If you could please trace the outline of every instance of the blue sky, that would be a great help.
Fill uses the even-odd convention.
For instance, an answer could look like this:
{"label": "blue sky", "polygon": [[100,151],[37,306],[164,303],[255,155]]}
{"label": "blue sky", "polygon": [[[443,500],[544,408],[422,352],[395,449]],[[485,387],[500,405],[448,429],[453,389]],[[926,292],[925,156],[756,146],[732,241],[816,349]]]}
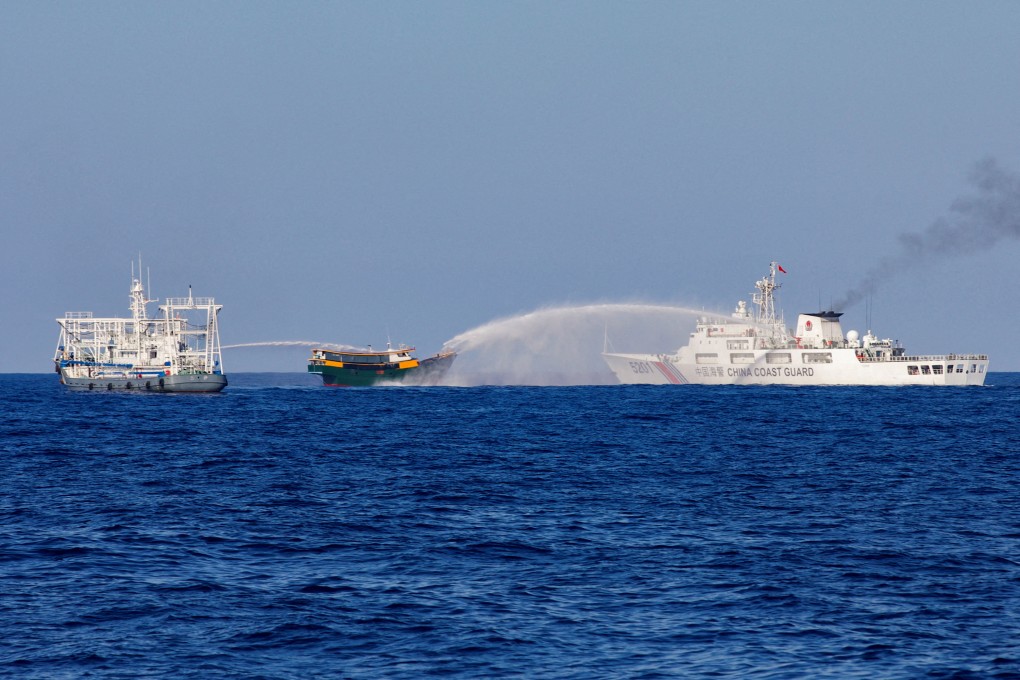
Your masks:
{"label": "blue sky", "polygon": [[[131,263],[141,253],[156,295],[213,294],[222,305],[223,344],[293,339],[379,346],[389,338],[432,354],[449,339],[493,320],[551,307],[634,302],[729,310],[776,259],[787,269],[780,301],[788,319],[841,299],[877,267],[886,269],[867,300],[845,309],[844,326],[899,339],[913,352],[987,352],[994,370],[1020,371],[1015,192],[994,200],[1000,229],[974,247],[952,240],[982,225],[963,224],[944,249],[906,251],[904,234],[924,235],[964,197],[982,194],[970,178],[977,164],[992,157],[1008,183],[1020,172],[1020,4],[1008,2],[505,2],[356,3],[178,2],[29,3],[0,0],[0,275],[4,292],[0,372],[49,372],[58,329],[54,319],[70,309],[126,316]],[[306,348],[228,349],[227,371],[304,371]],[[651,331],[617,350],[660,352],[684,343],[661,340]],[[569,352],[577,339],[549,324],[545,346]],[[643,320],[620,318],[632,333]]]}

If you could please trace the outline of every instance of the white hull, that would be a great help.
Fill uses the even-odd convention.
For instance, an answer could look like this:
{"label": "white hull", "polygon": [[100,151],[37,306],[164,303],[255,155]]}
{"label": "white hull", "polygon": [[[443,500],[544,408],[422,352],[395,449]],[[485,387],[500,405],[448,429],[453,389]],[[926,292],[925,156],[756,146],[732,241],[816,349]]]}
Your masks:
{"label": "white hull", "polygon": [[988,369],[988,360],[984,357],[956,355],[918,357],[897,357],[893,360],[860,361],[852,349],[832,349],[832,363],[813,363],[805,366],[804,357],[809,351],[793,349],[781,352],[790,355],[790,363],[770,364],[766,355],[775,352],[755,351],[754,360],[749,363],[733,363],[699,364],[683,361],[682,355],[663,355],[604,353],[603,358],[621,384],[696,384],[803,385],[863,385],[886,386],[911,385],[983,385]]}

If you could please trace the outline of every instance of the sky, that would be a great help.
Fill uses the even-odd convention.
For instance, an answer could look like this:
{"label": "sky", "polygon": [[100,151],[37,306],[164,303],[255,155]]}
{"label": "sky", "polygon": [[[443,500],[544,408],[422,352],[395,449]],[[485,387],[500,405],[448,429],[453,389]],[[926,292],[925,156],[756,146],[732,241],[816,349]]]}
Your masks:
{"label": "sky", "polygon": [[[377,2],[0,2],[0,282],[3,288],[0,372],[51,372],[60,316],[69,310],[127,317],[132,262],[141,257],[156,296],[213,295],[220,304],[223,345],[279,341],[415,345],[424,356],[481,326],[543,336],[529,351],[594,357],[609,338],[618,351],[668,351],[685,343],[693,320],[675,320],[668,337],[640,312],[665,306],[730,311],[775,260],[785,268],[778,302],[791,326],[797,314],[844,304],[844,327],[900,340],[911,353],[978,352],[990,354],[992,371],[1020,371],[1020,316],[1016,315],[1020,252],[1020,3],[1010,2]],[[230,371],[305,371],[307,346],[227,348],[223,364]]]}

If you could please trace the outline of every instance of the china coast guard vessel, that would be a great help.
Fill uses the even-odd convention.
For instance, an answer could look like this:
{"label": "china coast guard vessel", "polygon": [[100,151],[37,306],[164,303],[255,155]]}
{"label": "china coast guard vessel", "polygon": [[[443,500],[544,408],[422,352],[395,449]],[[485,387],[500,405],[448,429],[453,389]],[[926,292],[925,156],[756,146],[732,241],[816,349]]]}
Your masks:
{"label": "china coast guard vessel", "polygon": [[325,386],[346,387],[356,387],[398,383],[421,386],[438,384],[455,359],[456,353],[448,350],[419,361],[413,354],[416,348],[403,346],[395,349],[388,345],[386,351],[358,350],[337,350],[317,348],[312,350],[307,369],[311,373],[320,374]]}
{"label": "china coast guard vessel", "polygon": [[147,305],[157,300],[147,300],[142,282],[132,274],[130,293],[131,318],[96,317],[90,312],[67,312],[63,318],[56,319],[61,329],[54,361],[62,383],[73,390],[124,390],[168,392],[218,392],[228,384],[222,369],[217,317],[222,308],[210,297],[194,297],[190,289],[187,297],[166,298],[156,318],[148,318]]}
{"label": "china coast guard vessel", "polygon": [[700,317],[687,345],[672,354],[630,354],[603,352],[603,358],[622,384],[768,384],[803,385],[983,385],[990,360],[985,354],[908,355],[903,347],[890,339],[878,339],[870,330],[862,337],[852,329],[844,335],[840,323],[841,312],[827,311],[799,314],[795,333],[788,332],[781,315],[777,320],[773,294],[782,285],[776,282],[777,262],[772,262],[768,276],[756,282],[752,299],[756,308],[752,316],[745,301],[740,301],[730,318]]}

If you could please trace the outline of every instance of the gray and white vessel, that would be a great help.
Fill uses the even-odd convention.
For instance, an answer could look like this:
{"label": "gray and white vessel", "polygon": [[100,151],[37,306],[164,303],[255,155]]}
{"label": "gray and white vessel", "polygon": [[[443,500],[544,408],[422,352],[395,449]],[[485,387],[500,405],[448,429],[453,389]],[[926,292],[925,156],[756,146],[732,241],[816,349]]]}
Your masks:
{"label": "gray and white vessel", "polygon": [[218,326],[218,315],[222,307],[212,297],[194,297],[190,289],[187,297],[166,298],[155,319],[148,316],[147,305],[158,301],[147,299],[141,280],[132,273],[130,296],[131,317],[96,317],[90,312],[67,312],[63,318],[56,319],[61,329],[54,362],[62,383],[73,390],[119,390],[169,392],[218,392],[228,384],[222,367]]}

